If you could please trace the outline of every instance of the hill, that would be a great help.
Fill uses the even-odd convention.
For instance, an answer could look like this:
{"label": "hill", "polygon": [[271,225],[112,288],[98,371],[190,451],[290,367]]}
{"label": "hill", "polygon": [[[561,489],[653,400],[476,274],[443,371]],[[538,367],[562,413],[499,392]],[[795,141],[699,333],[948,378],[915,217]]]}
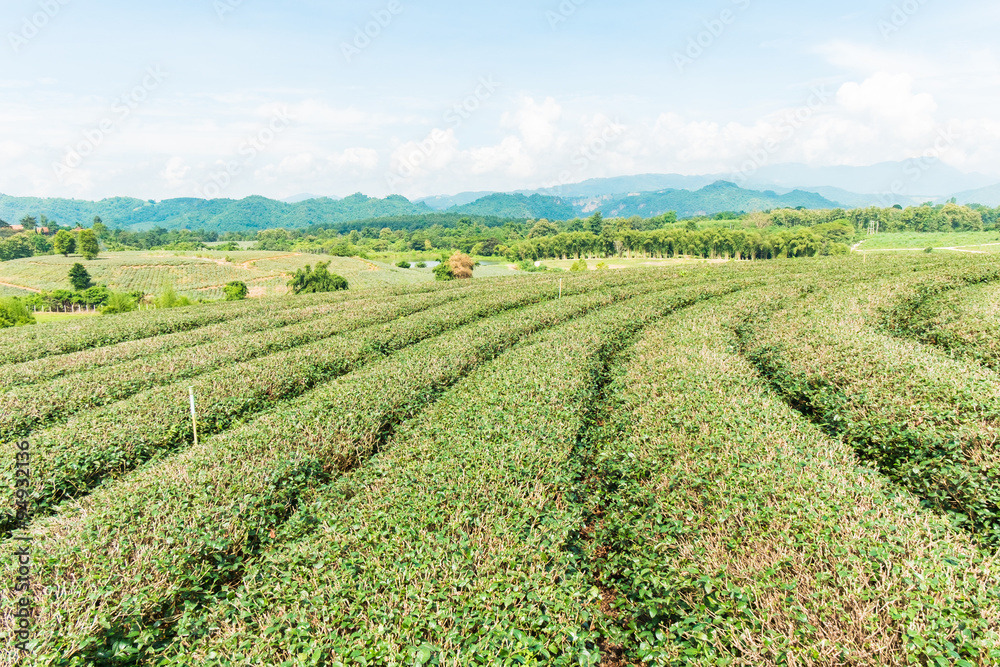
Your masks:
{"label": "hill", "polygon": [[160,227],[167,229],[202,229],[221,232],[233,231],[250,232],[279,227],[298,229],[314,225],[402,215],[416,215],[433,212],[427,205],[411,202],[402,196],[390,196],[384,199],[370,198],[360,193],[340,200],[324,198],[288,203],[253,195],[242,200],[182,198],[165,200],[159,202],[125,198],[108,199],[97,202],[63,199],[45,199],[0,195],[0,218],[12,223],[27,215],[38,216],[43,214],[63,225],[90,225],[95,216],[100,216],[107,226],[140,231]]}
{"label": "hill", "polygon": [[994,185],[974,190],[963,192],[954,195],[959,204],[980,204],[993,207],[1000,206],[1000,183]]}

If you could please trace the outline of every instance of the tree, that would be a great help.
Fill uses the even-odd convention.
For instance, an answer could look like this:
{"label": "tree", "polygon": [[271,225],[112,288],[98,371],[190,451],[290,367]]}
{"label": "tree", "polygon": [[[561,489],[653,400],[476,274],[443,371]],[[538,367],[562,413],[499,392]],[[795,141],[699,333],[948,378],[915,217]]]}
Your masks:
{"label": "tree", "polygon": [[586,221],[586,231],[589,231],[596,236],[600,236],[603,230],[604,222],[602,211],[597,211]]}
{"label": "tree", "polygon": [[100,216],[95,216],[92,227],[93,232],[96,234],[99,239],[103,239],[107,237],[109,233],[107,226],[103,222]]}
{"label": "tree", "polygon": [[92,284],[90,275],[82,264],[76,262],[71,268],[68,275],[70,282],[75,290],[80,291],[86,290]]}
{"label": "tree", "polygon": [[559,235],[559,228],[553,223],[545,219],[541,219],[532,228],[528,236],[529,239]]}
{"label": "tree", "polygon": [[53,249],[58,254],[62,254],[67,257],[76,250],[76,239],[74,235],[68,231],[64,230],[60,230],[53,239]]}
{"label": "tree", "polygon": [[91,230],[84,230],[79,233],[79,246],[80,254],[87,260],[93,260],[98,256],[100,249],[97,235]]}
{"label": "tree", "polygon": [[249,290],[246,284],[240,281],[234,281],[227,284],[223,289],[225,296],[225,301],[240,301],[246,299],[249,294]]}
{"label": "tree", "polygon": [[7,261],[30,257],[34,256],[34,251],[29,234],[18,234],[0,242],[0,261]]}
{"label": "tree", "polygon": [[33,230],[38,227],[37,219],[32,216],[26,215],[20,220],[20,224],[24,227],[25,230]]}
{"label": "tree", "polygon": [[296,295],[303,294],[322,293],[348,289],[349,285],[343,277],[329,272],[330,261],[325,263],[318,263],[315,270],[309,265],[297,271],[288,285]]}
{"label": "tree", "polygon": [[588,264],[585,259],[580,259],[573,264],[570,269],[571,272],[585,272],[589,270]]}

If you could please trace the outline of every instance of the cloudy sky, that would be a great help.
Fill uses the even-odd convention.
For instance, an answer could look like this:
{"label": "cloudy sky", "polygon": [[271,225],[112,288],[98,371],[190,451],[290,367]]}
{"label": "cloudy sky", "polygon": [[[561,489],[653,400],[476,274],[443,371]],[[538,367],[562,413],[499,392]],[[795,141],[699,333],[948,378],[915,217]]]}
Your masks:
{"label": "cloudy sky", "polygon": [[615,0],[509,0],[485,4],[451,0],[180,0],[152,3],[117,0],[6,0],[0,12],[0,193],[91,198],[126,195],[144,198],[322,195],[424,195],[551,186],[596,177],[644,173],[715,174],[765,164],[862,165],[931,154],[965,171],[1000,177],[1000,55],[995,39],[1000,5],[982,0],[795,2],[788,0]]}

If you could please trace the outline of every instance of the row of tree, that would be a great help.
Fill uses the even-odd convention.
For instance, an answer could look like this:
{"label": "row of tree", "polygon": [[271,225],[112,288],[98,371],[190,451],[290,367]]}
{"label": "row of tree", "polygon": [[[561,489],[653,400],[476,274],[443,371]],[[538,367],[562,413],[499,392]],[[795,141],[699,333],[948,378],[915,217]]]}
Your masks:
{"label": "row of tree", "polygon": [[833,222],[810,228],[752,230],[716,228],[696,230],[678,228],[645,232],[606,230],[599,235],[588,232],[575,232],[532,238],[516,243],[505,249],[504,255],[512,261],[551,259],[580,259],[618,257],[635,258],[669,258],[687,256],[701,258],[726,258],[758,260],[786,257],[810,257],[820,255],[846,254],[849,250],[847,243],[854,235],[854,227],[842,222]]}

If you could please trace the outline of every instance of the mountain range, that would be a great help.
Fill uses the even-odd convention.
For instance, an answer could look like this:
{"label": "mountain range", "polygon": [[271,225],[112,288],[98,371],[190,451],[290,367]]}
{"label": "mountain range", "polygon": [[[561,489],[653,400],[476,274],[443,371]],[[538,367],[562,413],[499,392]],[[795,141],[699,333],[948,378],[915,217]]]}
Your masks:
{"label": "mountain range", "polygon": [[960,202],[1000,206],[1000,186],[983,174],[966,174],[937,160],[924,159],[860,167],[809,168],[803,165],[763,166],[752,175],[704,175],[650,174],[590,180],[547,189],[509,193],[471,192],[409,200],[396,194],[379,200],[358,193],[342,199],[303,194],[280,201],[254,195],[240,200],[180,198],[158,201],[119,197],[96,201],[0,196],[0,218],[12,224],[27,215],[43,215],[64,225],[89,225],[97,215],[109,226],[140,231],[154,228],[249,232],[281,227],[298,230],[313,225],[350,229],[350,223],[444,212],[451,214],[485,216],[500,219],[540,219],[561,220],[589,216],[599,210],[607,217],[652,217],[673,210],[682,218],[726,212],[744,212],[785,208],[853,208],[866,206],[917,205],[927,201],[942,202],[954,197]]}

